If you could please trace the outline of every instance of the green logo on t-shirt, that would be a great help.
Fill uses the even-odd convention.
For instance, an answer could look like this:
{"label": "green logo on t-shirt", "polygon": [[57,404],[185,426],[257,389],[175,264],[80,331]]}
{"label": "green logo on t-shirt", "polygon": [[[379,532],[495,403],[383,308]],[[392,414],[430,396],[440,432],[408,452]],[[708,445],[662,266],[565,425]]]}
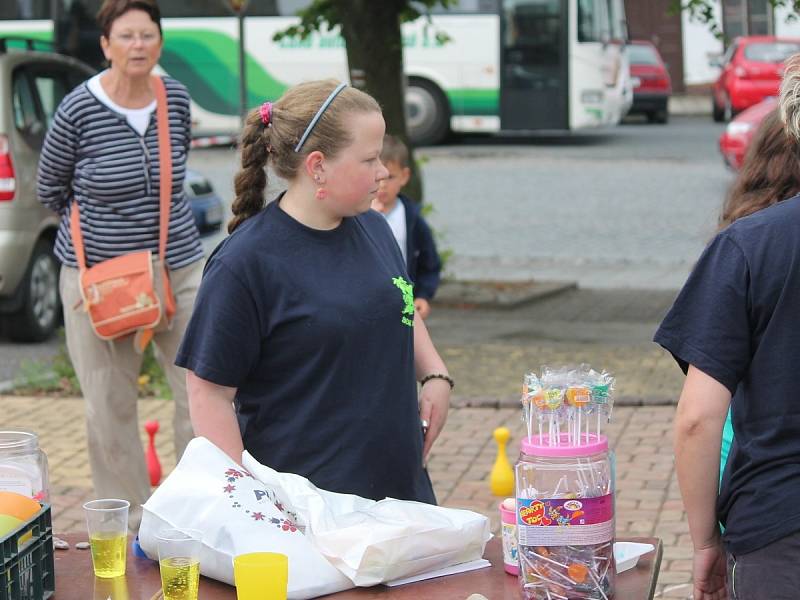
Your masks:
{"label": "green logo on t-shirt", "polygon": [[413,328],[414,309],[413,285],[400,276],[392,278],[392,282],[402,293],[404,303],[404,307],[402,313],[402,323]]}

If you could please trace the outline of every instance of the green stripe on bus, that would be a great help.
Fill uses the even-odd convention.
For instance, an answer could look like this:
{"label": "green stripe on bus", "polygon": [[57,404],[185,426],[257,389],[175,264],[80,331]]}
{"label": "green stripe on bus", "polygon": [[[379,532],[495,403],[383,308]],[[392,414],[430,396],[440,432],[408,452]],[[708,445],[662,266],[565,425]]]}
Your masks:
{"label": "green stripe on bus", "polygon": [[25,38],[49,42],[53,42],[53,32],[49,30],[45,31],[38,30],[36,31],[14,30],[8,31],[0,32],[0,38],[5,38],[9,37],[18,38]]}
{"label": "green stripe on bus", "polygon": [[499,114],[499,89],[491,89],[457,88],[446,91],[454,115],[483,116],[495,116]]}
{"label": "green stripe on bus", "polygon": [[[237,115],[239,111],[238,42],[226,34],[204,29],[175,29],[165,32],[165,42],[160,64],[170,75],[183,82],[189,89],[193,100],[203,109],[213,113],[229,115]],[[268,99],[275,100],[290,86],[275,79],[251,55],[246,55],[247,105],[250,109]]]}

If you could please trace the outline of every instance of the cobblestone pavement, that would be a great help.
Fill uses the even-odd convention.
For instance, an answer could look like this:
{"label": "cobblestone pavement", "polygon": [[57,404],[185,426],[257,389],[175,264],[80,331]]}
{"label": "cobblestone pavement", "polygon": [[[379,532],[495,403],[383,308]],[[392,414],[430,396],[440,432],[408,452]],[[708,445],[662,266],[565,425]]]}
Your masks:
{"label": "cobblestone pavement", "polygon": [[[498,531],[497,499],[491,495],[487,480],[497,451],[491,431],[502,424],[513,431],[508,454],[513,463],[523,430],[517,398],[523,374],[544,364],[588,363],[616,374],[618,400],[608,432],[617,457],[617,535],[659,536],[665,544],[657,598],[686,598],[690,597],[691,549],[688,528],[674,473],[671,438],[674,402],[683,380],[672,359],[648,340],[675,293],[669,292],[574,290],[513,310],[464,310],[436,307],[428,323],[434,339],[457,382],[456,394],[446,427],[428,463],[438,500],[444,505],[475,510],[490,516],[494,531]],[[92,496],[81,400],[0,396],[3,408],[0,427],[25,427],[37,431],[50,462],[51,492],[56,532],[83,530],[82,503]],[[140,402],[140,421],[159,419],[165,432],[172,415],[171,402],[146,398]],[[166,475],[175,463],[169,434],[159,433],[156,444]]]}

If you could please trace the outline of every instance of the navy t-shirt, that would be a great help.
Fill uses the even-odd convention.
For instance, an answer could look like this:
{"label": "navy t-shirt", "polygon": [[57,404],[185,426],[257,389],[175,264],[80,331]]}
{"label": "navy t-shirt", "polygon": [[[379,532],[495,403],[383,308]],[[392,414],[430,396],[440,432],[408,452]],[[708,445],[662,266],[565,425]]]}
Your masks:
{"label": "navy t-shirt", "polygon": [[422,465],[422,441],[414,367],[413,331],[413,297],[409,288],[404,289],[407,276],[401,253],[384,218],[374,211],[343,220],[334,230],[315,230],[303,225],[284,212],[276,201],[238,227],[209,260],[176,363],[217,384],[236,388],[235,405],[244,446],[258,461],[279,471],[300,474],[321,488],[376,499],[387,497],[436,503],[430,480]]}
{"label": "navy t-shirt", "polygon": [[749,553],[800,529],[800,326],[800,196],[782,202],[737,221],[716,236],[707,247],[656,334],[654,339],[672,353],[685,372],[690,363],[731,390],[734,440],[724,473],[717,503],[718,518],[725,527],[724,540],[729,551],[735,554]]}

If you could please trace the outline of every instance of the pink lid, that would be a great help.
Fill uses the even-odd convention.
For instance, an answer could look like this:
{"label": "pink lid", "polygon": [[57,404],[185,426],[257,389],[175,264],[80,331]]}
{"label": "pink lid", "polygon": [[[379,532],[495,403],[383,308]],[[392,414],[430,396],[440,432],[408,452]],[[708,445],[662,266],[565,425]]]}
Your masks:
{"label": "pink lid", "polygon": [[569,436],[566,432],[560,435],[560,445],[550,445],[548,435],[537,435],[523,438],[520,443],[522,453],[532,456],[555,457],[582,457],[608,451],[608,441],[605,435],[588,434],[588,442],[585,434],[581,435],[581,446],[569,445]]}
{"label": "pink lid", "polygon": [[[501,515],[501,522],[509,524],[516,524],[517,519],[516,508],[511,509],[506,508],[502,502],[499,506],[499,508]],[[514,506],[516,507],[516,501],[512,499],[514,502]]]}

